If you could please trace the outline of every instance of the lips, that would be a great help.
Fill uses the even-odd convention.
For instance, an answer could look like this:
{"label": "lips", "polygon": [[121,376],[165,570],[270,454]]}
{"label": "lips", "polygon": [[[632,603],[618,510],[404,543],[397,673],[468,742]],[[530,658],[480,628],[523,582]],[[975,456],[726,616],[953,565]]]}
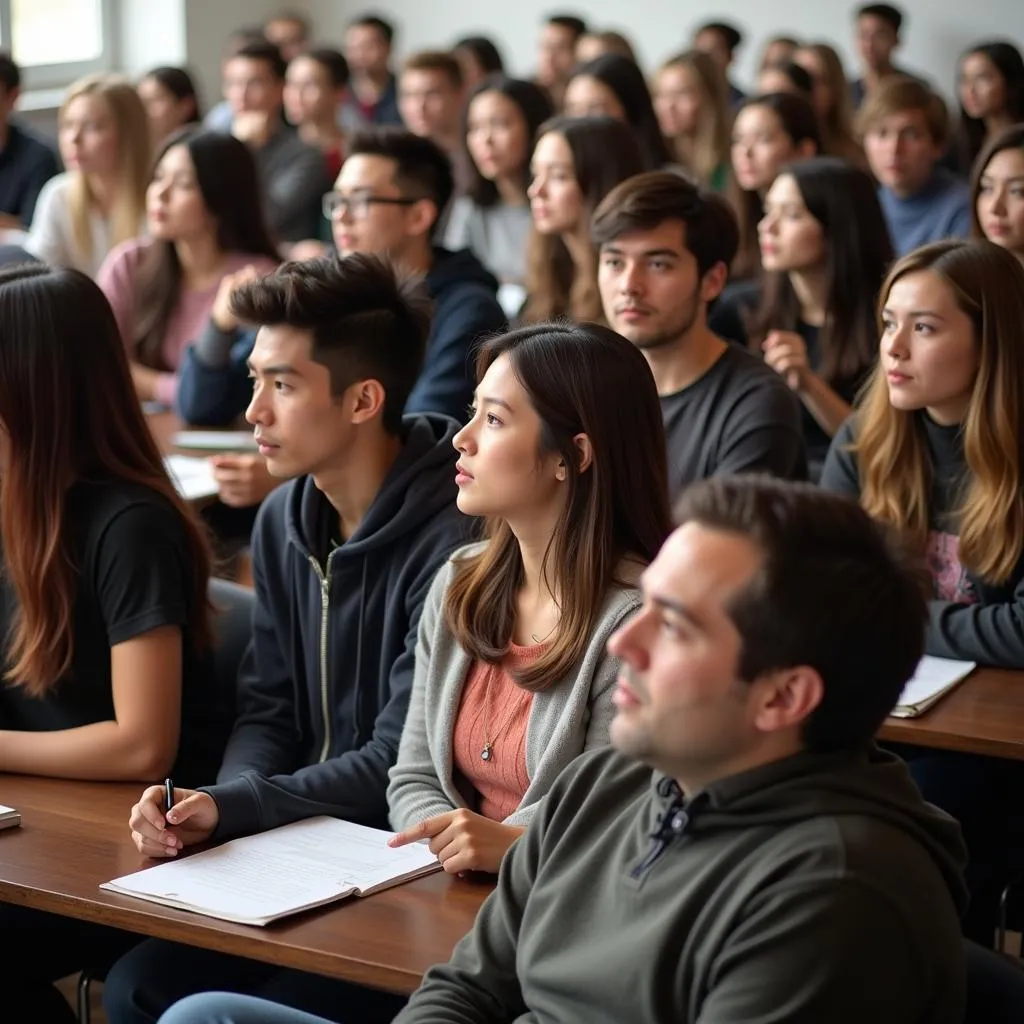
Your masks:
{"label": "lips", "polygon": [[474,479],[473,475],[460,463],[455,466],[457,476],[463,476],[469,479]]}

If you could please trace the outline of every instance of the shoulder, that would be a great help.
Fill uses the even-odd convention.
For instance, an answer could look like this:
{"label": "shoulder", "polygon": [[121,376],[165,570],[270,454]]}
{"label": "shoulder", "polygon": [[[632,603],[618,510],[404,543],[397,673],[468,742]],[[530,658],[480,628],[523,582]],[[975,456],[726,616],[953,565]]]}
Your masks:
{"label": "shoulder", "polygon": [[37,210],[46,209],[52,210],[66,206],[68,195],[73,178],[69,172],[61,172],[47,181],[41,189],[37,203]]}
{"label": "shoulder", "polygon": [[[560,773],[545,801],[549,820],[562,813],[567,815],[566,825],[579,816],[581,809],[592,801],[600,805],[602,819],[611,820],[619,809],[644,798],[652,786],[654,777],[651,768],[639,761],[625,756],[610,745],[603,745],[581,753]],[[562,834],[560,829],[553,834]]]}
{"label": "shoulder", "polygon": [[180,536],[183,524],[179,512],[165,496],[144,485],[126,481],[103,480],[99,481],[79,481],[69,494],[69,504],[88,546],[108,546],[138,549],[139,543],[151,549],[155,537]]}
{"label": "shoulder", "polygon": [[138,237],[121,242],[109,252],[104,261],[104,265],[101,269],[100,276],[104,276],[104,273],[117,273],[121,275],[133,275],[147,252],[154,248],[157,243],[148,238]]}
{"label": "shoulder", "polygon": [[723,390],[745,404],[770,404],[796,408],[798,400],[777,372],[767,365],[758,355],[731,344],[720,359],[720,371]]}
{"label": "shoulder", "polygon": [[856,439],[856,413],[844,422],[834,436],[830,446],[820,480],[820,486],[825,490],[854,497],[860,497],[859,469],[856,454],[850,449]]}
{"label": "shoulder", "polygon": [[44,164],[48,166],[56,166],[57,158],[55,147],[29,127],[21,123],[11,122],[9,128],[8,145],[13,145],[17,147],[19,159],[27,164]]}
{"label": "shoulder", "polygon": [[264,275],[272,273],[278,268],[281,262],[264,254],[258,253],[233,252],[228,255],[227,262],[227,274],[238,272],[251,264],[259,274]]}

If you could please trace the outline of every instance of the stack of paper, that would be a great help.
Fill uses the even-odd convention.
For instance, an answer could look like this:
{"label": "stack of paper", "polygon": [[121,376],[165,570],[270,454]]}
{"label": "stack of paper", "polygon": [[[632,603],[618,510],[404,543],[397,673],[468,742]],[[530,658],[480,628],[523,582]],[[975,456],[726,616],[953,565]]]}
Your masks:
{"label": "stack of paper", "polygon": [[198,450],[219,452],[238,451],[252,452],[258,449],[253,432],[249,430],[240,431],[200,430],[188,430],[175,433],[170,440],[174,447],[190,450]]}
{"label": "stack of paper", "polygon": [[19,812],[13,808],[4,805],[0,805],[0,829],[4,829],[14,827],[20,825],[21,820],[21,816]]}
{"label": "stack of paper", "polygon": [[919,663],[915,674],[903,689],[898,704],[891,713],[895,717],[916,717],[923,713],[967,676],[977,666],[974,662],[945,659],[925,655]]}
{"label": "stack of paper", "polygon": [[390,833],[327,817],[317,817],[237,840],[180,860],[167,862],[102,884],[100,888],[208,916],[248,925],[265,925],[277,919],[349,896],[364,896],[440,869],[439,863],[427,846],[417,843],[394,849],[386,846]]}
{"label": "stack of paper", "polygon": [[212,467],[207,459],[173,454],[165,457],[165,466],[181,497],[188,501],[215,496],[219,489],[214,477]]}

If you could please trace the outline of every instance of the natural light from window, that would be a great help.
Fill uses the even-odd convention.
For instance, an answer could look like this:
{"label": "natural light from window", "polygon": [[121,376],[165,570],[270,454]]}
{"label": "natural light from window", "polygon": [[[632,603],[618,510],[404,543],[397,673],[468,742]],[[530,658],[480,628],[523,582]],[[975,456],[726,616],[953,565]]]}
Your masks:
{"label": "natural light from window", "polygon": [[10,0],[10,40],[13,59],[22,67],[33,67],[95,60],[103,54],[102,0]]}

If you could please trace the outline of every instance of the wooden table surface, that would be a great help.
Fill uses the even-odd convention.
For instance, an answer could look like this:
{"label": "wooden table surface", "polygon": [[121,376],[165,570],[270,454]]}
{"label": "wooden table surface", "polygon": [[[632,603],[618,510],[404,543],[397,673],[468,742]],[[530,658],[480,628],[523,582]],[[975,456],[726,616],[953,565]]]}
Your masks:
{"label": "wooden table surface", "polygon": [[447,959],[457,941],[470,929],[479,906],[491,889],[490,883],[462,880],[439,873],[362,899],[354,898],[262,928],[232,924],[99,890],[100,883],[156,863],[140,856],[129,839],[128,811],[142,789],[136,785],[71,782],[0,774],[0,801],[21,811],[22,827],[0,831],[0,900],[250,958],[327,975],[397,993],[413,992],[427,967]]}
{"label": "wooden table surface", "polygon": [[911,719],[888,718],[881,731],[881,739],[1024,761],[1024,672],[992,669],[978,669],[921,716]]}

